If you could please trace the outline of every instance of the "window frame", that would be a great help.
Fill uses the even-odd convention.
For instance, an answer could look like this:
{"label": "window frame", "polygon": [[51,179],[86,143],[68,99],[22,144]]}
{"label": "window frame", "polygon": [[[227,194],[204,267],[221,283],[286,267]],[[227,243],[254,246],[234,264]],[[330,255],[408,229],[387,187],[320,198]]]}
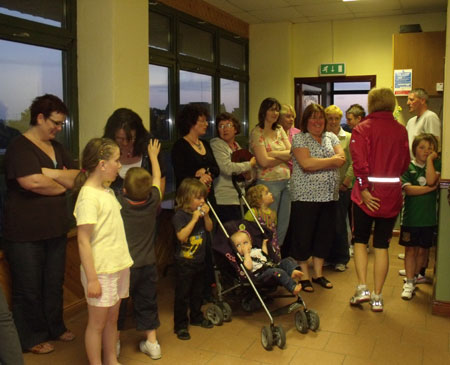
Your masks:
{"label": "window frame", "polygon": [[[78,113],[77,61],[76,42],[76,20],[77,16],[76,1],[72,1],[66,0],[64,5],[65,19],[61,27],[56,27],[4,14],[0,14],[0,39],[7,41],[36,46],[54,49],[62,51],[62,63],[63,99],[69,109],[69,113],[66,125],[62,132],[63,143],[76,159],[79,154],[79,136]],[[4,156],[0,155],[2,161]]]}

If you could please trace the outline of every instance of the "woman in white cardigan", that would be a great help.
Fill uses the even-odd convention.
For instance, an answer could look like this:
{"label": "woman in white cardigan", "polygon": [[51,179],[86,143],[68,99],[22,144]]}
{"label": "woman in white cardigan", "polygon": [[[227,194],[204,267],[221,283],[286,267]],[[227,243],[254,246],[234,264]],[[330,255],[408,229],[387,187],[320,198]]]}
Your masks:
{"label": "woman in white cardigan", "polygon": [[220,169],[220,176],[214,180],[214,189],[217,206],[216,207],[217,213],[222,222],[238,219],[242,219],[240,208],[240,204],[238,194],[232,183],[232,175],[246,173],[249,177],[252,169],[256,163],[255,157],[251,157],[250,161],[242,162],[232,162],[231,157],[233,152],[241,149],[240,145],[236,142],[235,137],[240,131],[240,122],[231,114],[226,112],[217,115],[215,124],[219,137],[211,139],[210,143],[215,158]]}

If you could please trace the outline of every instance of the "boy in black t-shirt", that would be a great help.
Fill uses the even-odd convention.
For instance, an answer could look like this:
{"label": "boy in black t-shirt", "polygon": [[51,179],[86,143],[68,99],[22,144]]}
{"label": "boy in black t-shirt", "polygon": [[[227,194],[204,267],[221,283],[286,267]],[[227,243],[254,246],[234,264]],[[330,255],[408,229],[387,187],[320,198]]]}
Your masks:
{"label": "boy in black t-shirt", "polygon": [[[117,197],[122,207],[121,212],[130,253],[134,263],[130,270],[130,296],[132,297],[136,322],[136,329],[146,333],[146,341],[140,341],[140,350],[154,359],[161,359],[161,349],[156,337],[156,330],[160,325],[157,306],[156,295],[157,271],[156,266],[155,247],[156,215],[161,199],[160,183],[161,179],[161,173],[157,157],[160,149],[160,143],[156,140],[150,140],[148,150],[152,166],[152,177],[145,168],[137,167],[130,168],[127,172],[124,181],[123,194]],[[126,316],[128,299],[124,299],[121,304],[118,321],[118,331],[123,330]],[[120,351],[120,341],[117,345],[117,355]]]}

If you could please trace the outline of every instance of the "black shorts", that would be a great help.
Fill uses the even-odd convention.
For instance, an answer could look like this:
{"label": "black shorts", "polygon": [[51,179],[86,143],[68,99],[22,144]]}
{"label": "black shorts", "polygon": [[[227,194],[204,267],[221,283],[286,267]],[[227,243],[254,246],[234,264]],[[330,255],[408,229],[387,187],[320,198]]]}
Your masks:
{"label": "black shorts", "polygon": [[419,247],[427,249],[431,247],[435,244],[437,236],[437,226],[425,227],[410,227],[402,226],[401,229],[399,241],[399,244],[406,247]]}
{"label": "black shorts", "polygon": [[354,242],[359,243],[368,244],[372,228],[373,221],[375,224],[373,239],[373,248],[382,248],[384,249],[389,248],[390,241],[392,237],[392,232],[396,222],[397,216],[389,218],[375,217],[370,216],[363,211],[357,204],[353,204],[354,235]]}

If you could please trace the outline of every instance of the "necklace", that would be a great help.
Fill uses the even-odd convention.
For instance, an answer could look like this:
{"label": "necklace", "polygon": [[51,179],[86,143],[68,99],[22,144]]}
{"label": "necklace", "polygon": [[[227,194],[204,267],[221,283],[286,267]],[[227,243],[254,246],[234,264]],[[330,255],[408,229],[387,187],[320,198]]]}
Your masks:
{"label": "necklace", "polygon": [[202,144],[200,140],[196,143],[196,142],[190,140],[189,138],[185,137],[187,140],[189,142],[195,146],[197,147],[197,149],[201,150],[202,148]]}

